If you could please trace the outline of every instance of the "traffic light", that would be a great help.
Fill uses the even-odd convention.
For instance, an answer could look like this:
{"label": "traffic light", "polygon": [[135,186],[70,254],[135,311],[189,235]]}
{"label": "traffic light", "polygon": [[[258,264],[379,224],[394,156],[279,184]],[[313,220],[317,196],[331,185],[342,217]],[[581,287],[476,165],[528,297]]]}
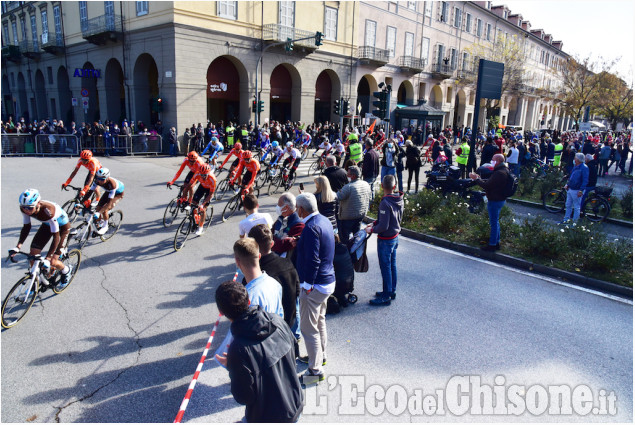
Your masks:
{"label": "traffic light", "polygon": [[157,112],[162,112],[163,110],[163,105],[162,98],[159,97],[157,100]]}
{"label": "traffic light", "polygon": [[342,113],[345,117],[346,116],[351,114],[350,106],[349,105],[349,101],[345,100],[344,99],[342,109]]}
{"label": "traffic light", "polygon": [[338,115],[339,117],[341,114],[341,108],[340,101],[339,99],[334,101],[334,114]]}
{"label": "traffic light", "polygon": [[373,93],[373,96],[379,100],[373,101],[373,105],[379,109],[371,111],[374,115],[382,119],[386,119],[387,104],[387,100],[388,92],[383,90],[381,91]]}
{"label": "traffic light", "polygon": [[252,112],[257,112],[257,104],[256,100],[253,100],[252,103]]}
{"label": "traffic light", "polygon": [[259,102],[258,100],[258,112],[263,112],[264,110],[264,101],[260,100]]}
{"label": "traffic light", "polygon": [[285,45],[285,50],[288,51],[293,51],[293,42],[291,38],[287,38],[287,43]]}
{"label": "traffic light", "polygon": [[323,44],[322,42],[323,38],[323,34],[320,32],[316,32],[315,39],[315,45],[319,47],[319,46]]}

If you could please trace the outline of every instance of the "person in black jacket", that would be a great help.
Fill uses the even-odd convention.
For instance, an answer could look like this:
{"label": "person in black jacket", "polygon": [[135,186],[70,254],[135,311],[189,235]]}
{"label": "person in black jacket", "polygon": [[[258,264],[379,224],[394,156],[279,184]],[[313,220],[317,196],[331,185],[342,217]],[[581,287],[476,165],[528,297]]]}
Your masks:
{"label": "person in black jacket", "polygon": [[482,165],[490,163],[493,157],[497,150],[497,148],[493,143],[492,139],[488,138],[485,143],[485,145],[483,148],[481,156],[481,167]]}
{"label": "person in black jacket", "polygon": [[331,155],[326,156],[326,164],[327,168],[324,170],[324,174],[329,181],[332,190],[337,193],[343,187],[348,183],[347,171],[340,167],[335,165],[335,158]]}
{"label": "person in black jacket", "polygon": [[250,307],[248,292],[244,286],[231,281],[227,281],[222,283],[216,291],[215,298],[219,311],[231,321],[231,329],[234,339],[227,352],[226,365],[231,382],[231,392],[237,402],[246,406],[245,413],[245,422],[279,422],[286,423],[297,422],[303,410],[303,394],[296,372],[296,364],[294,352],[294,338],[287,324],[277,315],[268,313],[260,306]]}
{"label": "person in black jacket", "polygon": [[414,190],[415,194],[418,193],[419,183],[419,174],[421,165],[422,165],[420,157],[421,153],[417,147],[413,143],[409,140],[405,142],[406,146],[406,168],[408,171],[408,180],[407,189],[410,193],[411,181],[414,174],[415,180],[415,188]]}

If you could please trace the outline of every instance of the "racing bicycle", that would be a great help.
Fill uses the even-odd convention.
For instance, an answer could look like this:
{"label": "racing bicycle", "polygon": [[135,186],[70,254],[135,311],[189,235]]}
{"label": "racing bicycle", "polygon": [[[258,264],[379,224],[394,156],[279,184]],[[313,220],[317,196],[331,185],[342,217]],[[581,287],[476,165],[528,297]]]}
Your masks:
{"label": "racing bicycle", "polygon": [[[183,248],[191,233],[196,232],[200,224],[202,217],[200,207],[194,207],[189,210],[186,210],[187,214],[183,219],[176,231],[174,239],[174,248],[176,252]],[[210,202],[207,206],[205,212],[205,221],[203,225],[203,229],[206,230],[210,225],[212,221],[213,211],[213,207]]]}
{"label": "racing bicycle", "polygon": [[[78,213],[75,208],[75,204],[80,203],[82,198],[80,195],[82,188],[70,185],[63,187],[66,192],[70,188],[77,191],[75,197],[67,201],[62,205],[62,209],[67,213],[70,222],[73,223],[78,217]],[[97,191],[93,191],[90,198],[91,202],[95,201],[97,195]]]}
{"label": "racing bicycle", "polygon": [[97,202],[92,202],[89,207],[79,203],[75,204],[75,208],[78,213],[82,215],[84,220],[72,230],[69,236],[69,242],[77,243],[78,249],[82,249],[90,238],[94,238],[98,237],[105,242],[114,236],[120,228],[123,217],[123,214],[121,210],[110,211],[108,221],[108,229],[104,235],[99,235],[96,223],[100,215],[96,211]]}

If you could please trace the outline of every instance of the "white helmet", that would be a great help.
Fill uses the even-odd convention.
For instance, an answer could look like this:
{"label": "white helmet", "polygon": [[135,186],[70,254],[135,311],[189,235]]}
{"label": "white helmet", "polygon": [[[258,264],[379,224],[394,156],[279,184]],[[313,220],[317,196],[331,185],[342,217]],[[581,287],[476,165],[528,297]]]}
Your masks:
{"label": "white helmet", "polygon": [[293,146],[293,142],[289,141],[288,141],[285,146],[288,148],[292,148]]}
{"label": "white helmet", "polygon": [[32,207],[36,205],[41,199],[39,191],[35,189],[29,189],[25,190],[19,197],[19,202],[20,206],[25,207]]}
{"label": "white helmet", "polygon": [[110,172],[108,168],[102,167],[102,168],[98,170],[95,176],[96,179],[99,180],[105,180],[109,178],[110,176]]}

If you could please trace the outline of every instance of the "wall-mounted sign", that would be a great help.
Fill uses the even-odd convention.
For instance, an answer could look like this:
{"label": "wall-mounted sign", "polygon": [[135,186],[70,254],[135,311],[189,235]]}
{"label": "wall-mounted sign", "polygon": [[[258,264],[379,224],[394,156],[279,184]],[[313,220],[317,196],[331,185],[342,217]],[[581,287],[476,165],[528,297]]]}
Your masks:
{"label": "wall-mounted sign", "polygon": [[75,68],[74,75],[72,76],[76,77],[85,78],[83,77],[90,78],[101,78],[101,70],[99,69],[87,69]]}
{"label": "wall-mounted sign", "polygon": [[219,84],[209,84],[209,89],[211,93],[218,92],[226,92],[228,87],[226,83],[222,82]]}
{"label": "wall-mounted sign", "polygon": [[81,93],[82,97],[86,97],[89,96],[89,92],[86,88],[82,88],[81,91]]}
{"label": "wall-mounted sign", "polygon": [[78,106],[78,100],[77,98],[73,98],[71,99],[72,103],[72,106]]}

